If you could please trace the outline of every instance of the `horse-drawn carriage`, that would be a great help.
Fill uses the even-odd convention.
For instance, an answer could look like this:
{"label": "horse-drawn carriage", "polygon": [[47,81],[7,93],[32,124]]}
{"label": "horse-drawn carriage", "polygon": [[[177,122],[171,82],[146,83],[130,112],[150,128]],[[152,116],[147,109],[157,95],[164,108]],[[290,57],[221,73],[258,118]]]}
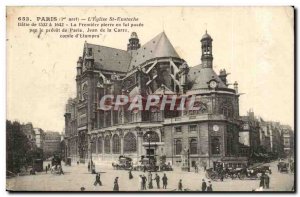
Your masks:
{"label": "horse-drawn carriage", "polygon": [[280,172],[286,172],[286,174],[289,170],[289,163],[285,162],[279,162],[277,165],[279,173]]}
{"label": "horse-drawn carriage", "polygon": [[114,169],[119,170],[127,170],[132,169],[132,159],[128,157],[122,156],[120,156],[117,164],[113,163],[112,165]]}

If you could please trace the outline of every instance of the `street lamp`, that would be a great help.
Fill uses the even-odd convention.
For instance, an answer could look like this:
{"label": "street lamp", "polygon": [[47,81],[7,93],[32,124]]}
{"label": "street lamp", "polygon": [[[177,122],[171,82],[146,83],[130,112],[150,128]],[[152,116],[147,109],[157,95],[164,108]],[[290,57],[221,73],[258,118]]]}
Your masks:
{"label": "street lamp", "polygon": [[150,138],[151,136],[149,132],[147,135],[149,144],[148,149],[148,157],[149,159],[148,162],[150,166]]}
{"label": "street lamp", "polygon": [[92,154],[92,147],[93,143],[92,138],[90,142],[91,146],[90,151],[91,159],[90,157],[91,162],[90,167],[92,173],[93,171],[93,167]]}

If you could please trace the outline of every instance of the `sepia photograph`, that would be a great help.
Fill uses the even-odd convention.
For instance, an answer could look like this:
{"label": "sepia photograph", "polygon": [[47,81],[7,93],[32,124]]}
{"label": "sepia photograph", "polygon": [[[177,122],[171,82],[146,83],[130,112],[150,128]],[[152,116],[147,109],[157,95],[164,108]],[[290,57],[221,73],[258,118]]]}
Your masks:
{"label": "sepia photograph", "polygon": [[294,193],[296,180],[295,173],[296,148],[295,127],[295,10],[293,6],[209,7],[54,7],[6,6],[6,190],[10,192],[145,192],[207,193],[224,192],[279,192]]}

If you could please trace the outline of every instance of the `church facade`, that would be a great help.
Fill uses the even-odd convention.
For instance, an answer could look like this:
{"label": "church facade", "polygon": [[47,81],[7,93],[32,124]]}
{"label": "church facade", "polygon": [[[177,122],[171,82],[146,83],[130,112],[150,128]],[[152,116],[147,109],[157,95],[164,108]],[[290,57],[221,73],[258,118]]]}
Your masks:
{"label": "church facade", "polygon": [[[206,32],[201,39],[201,64],[191,67],[178,55],[164,31],[143,45],[140,44],[137,34],[133,32],[130,37],[126,50],[117,49],[109,47],[87,43],[84,44],[82,56],[77,60],[77,70],[76,83],[77,93],[75,98],[67,100],[65,116],[65,135],[67,150],[67,155],[77,161],[83,162],[92,158],[94,162],[110,163],[115,161],[122,155],[133,158],[133,162],[138,162],[142,156],[149,157],[159,157],[165,155],[168,162],[175,166],[182,166],[182,153],[188,152],[190,165],[200,164],[204,166],[212,167],[216,161],[230,164],[244,162],[245,158],[239,157],[239,132],[241,124],[239,118],[239,100],[238,85],[236,81],[231,88],[227,80],[227,72],[223,69],[217,74],[213,69],[213,55],[212,44],[213,40],[210,35]],[[126,95],[130,97],[140,95],[144,98],[150,95],[168,96],[177,95],[195,96],[194,106],[198,106],[198,110],[185,109],[180,111],[164,110],[154,106],[149,110],[130,110],[126,104],[117,110],[102,110],[99,105],[101,98],[107,95]]]}

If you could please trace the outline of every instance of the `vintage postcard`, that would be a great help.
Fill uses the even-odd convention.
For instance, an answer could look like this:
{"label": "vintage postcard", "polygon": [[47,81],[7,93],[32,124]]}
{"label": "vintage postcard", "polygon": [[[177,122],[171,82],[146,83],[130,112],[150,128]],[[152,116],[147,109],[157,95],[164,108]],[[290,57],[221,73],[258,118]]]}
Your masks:
{"label": "vintage postcard", "polygon": [[295,192],[294,122],[295,118],[294,83],[294,7],[27,7],[6,7],[7,43],[7,109],[6,132],[6,190],[11,191],[33,191],[166,192]]}

